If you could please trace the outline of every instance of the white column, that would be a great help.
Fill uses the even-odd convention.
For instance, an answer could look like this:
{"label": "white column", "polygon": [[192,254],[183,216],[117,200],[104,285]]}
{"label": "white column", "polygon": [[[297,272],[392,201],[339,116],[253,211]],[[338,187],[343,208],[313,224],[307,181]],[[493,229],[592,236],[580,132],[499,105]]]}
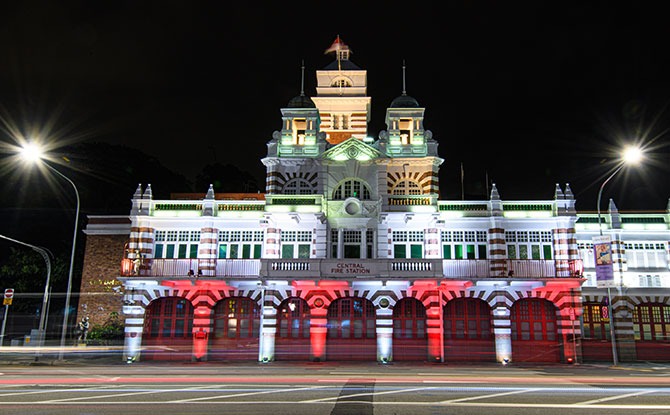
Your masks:
{"label": "white column", "polygon": [[376,308],[376,326],[377,348],[377,362],[386,363],[393,361],[393,310],[389,308]]}
{"label": "white column", "polygon": [[493,311],[493,326],[495,342],[496,356],[496,361],[506,364],[512,361],[511,325],[510,314],[510,309],[505,306],[497,306]]}
{"label": "white column", "polygon": [[363,228],[360,232],[361,236],[360,245],[361,254],[360,252],[360,258],[364,259],[367,258],[367,247],[366,234],[367,228]]}

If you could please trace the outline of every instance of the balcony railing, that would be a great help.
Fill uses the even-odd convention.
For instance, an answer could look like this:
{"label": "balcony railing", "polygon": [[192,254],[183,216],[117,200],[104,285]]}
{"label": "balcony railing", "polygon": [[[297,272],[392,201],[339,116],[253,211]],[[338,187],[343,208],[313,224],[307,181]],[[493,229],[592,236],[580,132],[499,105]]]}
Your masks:
{"label": "balcony railing", "polygon": [[448,278],[452,279],[505,278],[542,278],[581,277],[583,269],[582,260],[484,260],[464,259],[454,260],[432,259],[388,259],[383,259],[144,259],[137,275],[134,271],[132,260],[124,259],[122,263],[121,276],[139,276],[181,278],[188,278],[191,270],[197,275],[200,270],[202,277],[231,277],[236,278],[249,277],[306,279],[311,278],[365,278],[369,279],[406,278]]}

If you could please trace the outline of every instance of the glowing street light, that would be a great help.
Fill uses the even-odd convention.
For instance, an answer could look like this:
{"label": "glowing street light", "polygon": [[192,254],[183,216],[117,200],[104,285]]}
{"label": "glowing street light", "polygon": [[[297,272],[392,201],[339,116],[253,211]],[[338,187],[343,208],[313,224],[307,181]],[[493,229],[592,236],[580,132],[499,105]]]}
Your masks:
{"label": "glowing street light", "polygon": [[[638,164],[642,158],[642,151],[636,147],[627,147],[624,151],[618,165],[615,169],[603,182],[600,187],[597,198],[597,212],[599,232],[600,236],[603,235],[600,209],[602,193],[605,186],[624,166]],[[618,365],[618,357],[615,334],[613,307],[610,287],[609,283],[607,287],[608,301],[608,313],[610,321],[610,332],[613,360],[613,364],[614,366]]]}
{"label": "glowing street light", "polygon": [[39,336],[38,345],[36,349],[36,354],[35,361],[38,361],[40,356],[40,349],[42,345],[43,347],[46,333],[46,317],[47,313],[49,292],[51,268],[51,263],[46,249],[13,239],[0,234],[0,238],[29,247],[40,254],[45,259],[47,273],[43,297],[43,303],[40,315],[40,319],[38,329]]}
{"label": "glowing street light", "polygon": [[600,211],[602,193],[605,186],[624,166],[628,165],[632,165],[636,164],[640,162],[642,158],[642,153],[640,149],[636,147],[628,147],[624,152],[617,168],[613,172],[601,185],[598,193],[597,200],[597,208],[599,231],[600,235],[603,235],[601,221],[601,209]]}
{"label": "glowing street light", "polygon": [[72,289],[73,271],[76,246],[77,229],[78,225],[80,205],[79,193],[76,186],[73,181],[46,162],[43,157],[40,148],[31,144],[27,144],[22,148],[21,153],[22,157],[26,160],[34,163],[39,162],[46,167],[71,184],[75,192],[76,200],[76,209],[72,242],[72,247],[65,304],[63,323],[61,335],[61,341],[59,355],[59,360],[63,360],[63,354],[66,340],[69,316],[70,301]]}

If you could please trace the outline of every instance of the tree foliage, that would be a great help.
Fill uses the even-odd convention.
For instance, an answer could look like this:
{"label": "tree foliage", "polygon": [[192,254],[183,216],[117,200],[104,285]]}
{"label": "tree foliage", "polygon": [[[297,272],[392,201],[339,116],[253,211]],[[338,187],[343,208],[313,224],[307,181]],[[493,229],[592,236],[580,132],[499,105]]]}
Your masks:
{"label": "tree foliage", "polygon": [[[47,274],[46,264],[43,256],[29,248],[22,248],[10,247],[10,254],[6,261],[0,264],[0,275],[4,288],[13,288],[15,292],[15,298],[12,305],[16,312],[32,312],[42,304]],[[66,290],[66,276],[69,266],[62,257],[50,258],[51,267],[50,280],[50,291],[57,292]]]}

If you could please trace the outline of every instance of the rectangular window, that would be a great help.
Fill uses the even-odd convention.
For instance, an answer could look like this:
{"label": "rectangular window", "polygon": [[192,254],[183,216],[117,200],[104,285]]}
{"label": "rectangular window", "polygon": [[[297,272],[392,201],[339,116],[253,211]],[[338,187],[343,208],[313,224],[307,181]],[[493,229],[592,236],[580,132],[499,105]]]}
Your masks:
{"label": "rectangular window", "polygon": [[476,247],[478,247],[478,251],[479,259],[486,259],[487,257],[487,249],[486,245],[481,245],[481,244]]}
{"label": "rectangular window", "polygon": [[242,247],[242,258],[247,259],[251,258],[251,245],[247,244],[244,244]]}
{"label": "rectangular window", "polygon": [[260,245],[254,245],[254,258],[261,258],[262,246]]}
{"label": "rectangular window", "polygon": [[282,256],[280,257],[285,258],[293,258],[293,252],[294,246],[292,245],[283,245],[281,248]]}
{"label": "rectangular window", "polygon": [[190,245],[189,259],[190,258],[197,258],[198,254],[198,245]]}
{"label": "rectangular window", "polygon": [[443,245],[443,258],[446,259],[452,259],[452,249],[451,245]]}
{"label": "rectangular window", "polygon": [[227,258],[227,245],[223,244],[222,244],[220,245],[219,246],[218,253],[218,257],[219,259],[223,259]]}
{"label": "rectangular window", "polygon": [[394,258],[406,258],[406,246],[404,245],[394,245]]}
{"label": "rectangular window", "polygon": [[455,259],[464,259],[463,246],[461,245],[456,245],[454,246],[455,250]]}
{"label": "rectangular window", "polygon": [[188,245],[184,244],[179,244],[178,249],[178,258],[187,258],[187,251]]}
{"label": "rectangular window", "polygon": [[526,245],[522,245],[520,246],[519,247],[519,259],[529,259],[528,256],[528,248]]}
{"label": "rectangular window", "polygon": [[304,244],[300,244],[302,245],[298,245],[298,258],[309,258],[310,256],[310,245]]}
{"label": "rectangular window", "polygon": [[466,249],[467,259],[475,259],[475,246],[471,244],[467,244],[469,245],[466,245]]}
{"label": "rectangular window", "polygon": [[410,246],[411,252],[411,258],[422,258],[422,245],[418,245],[414,244]]}
{"label": "rectangular window", "polygon": [[175,246],[172,244],[170,244],[166,246],[166,254],[165,258],[174,258],[174,256]]}
{"label": "rectangular window", "polygon": [[552,259],[552,247],[549,245],[543,245],[544,257],[544,259]]}
{"label": "rectangular window", "polygon": [[163,258],[163,244],[156,244],[155,249],[155,258]]}
{"label": "rectangular window", "polygon": [[540,246],[538,245],[531,245],[532,257],[533,260],[537,260],[541,259],[540,256]]}

